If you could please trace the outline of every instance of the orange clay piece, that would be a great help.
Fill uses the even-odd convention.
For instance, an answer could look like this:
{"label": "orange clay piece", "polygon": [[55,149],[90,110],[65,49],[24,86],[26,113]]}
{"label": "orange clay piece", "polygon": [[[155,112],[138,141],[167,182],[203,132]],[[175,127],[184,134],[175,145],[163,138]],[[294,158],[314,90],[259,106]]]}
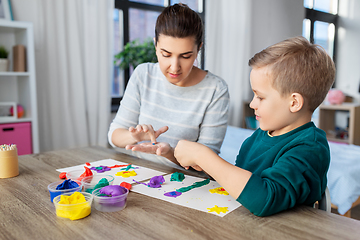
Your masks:
{"label": "orange clay piece", "polygon": [[81,173],[80,177],[76,180],[81,181],[84,177],[91,176],[94,174],[92,172],[88,167],[84,166],[85,170],[85,171],[82,175]]}
{"label": "orange clay piece", "polygon": [[59,178],[62,179],[66,179],[66,172],[63,172],[59,174]]}
{"label": "orange clay piece", "polygon": [[123,182],[119,185],[126,188],[129,190],[131,189],[132,185],[131,184],[126,182]]}

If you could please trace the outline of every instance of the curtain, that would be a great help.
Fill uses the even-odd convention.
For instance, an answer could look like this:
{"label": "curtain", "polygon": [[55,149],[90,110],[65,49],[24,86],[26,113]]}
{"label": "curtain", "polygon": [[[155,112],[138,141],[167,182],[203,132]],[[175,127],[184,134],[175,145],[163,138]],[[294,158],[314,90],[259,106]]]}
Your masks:
{"label": "curtain", "polygon": [[34,23],[37,92],[39,125],[40,152],[68,148],[97,145],[107,146],[107,135],[110,119],[110,104],[111,100],[110,91],[113,56],[112,34],[113,30],[113,0],[58,0],[54,1],[42,0],[12,0],[12,4],[15,20],[30,21]]}
{"label": "curtain", "polygon": [[230,104],[229,125],[240,127],[242,122],[242,115],[244,101],[250,101],[252,94],[249,79],[250,68],[248,66],[248,61],[250,57],[251,21],[251,0],[229,0],[225,1],[211,0],[206,0],[205,25],[205,69],[223,78],[228,84],[230,97]]}

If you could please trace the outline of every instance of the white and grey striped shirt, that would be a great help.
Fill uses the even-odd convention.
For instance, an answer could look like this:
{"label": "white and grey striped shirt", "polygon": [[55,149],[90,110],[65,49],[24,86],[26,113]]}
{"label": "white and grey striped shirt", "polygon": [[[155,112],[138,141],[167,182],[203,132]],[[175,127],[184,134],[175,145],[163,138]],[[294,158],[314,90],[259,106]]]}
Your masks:
{"label": "white and grey striped shirt", "polygon": [[146,63],[138,66],[133,73],[130,79],[116,116],[111,123],[108,135],[108,139],[111,145],[115,147],[111,141],[111,137],[114,130],[118,128],[123,128],[127,129],[138,124],[151,124],[155,131],[163,126],[168,126],[169,130],[161,135],[157,139],[158,142],[167,142],[174,148],[178,141],[182,139],[202,143],[210,148],[218,154],[225,135],[227,125],[229,104],[229,96],[227,84],[224,80],[209,72],[201,82],[193,86],[187,87],[181,87],[171,84],[162,73],[158,63]]}

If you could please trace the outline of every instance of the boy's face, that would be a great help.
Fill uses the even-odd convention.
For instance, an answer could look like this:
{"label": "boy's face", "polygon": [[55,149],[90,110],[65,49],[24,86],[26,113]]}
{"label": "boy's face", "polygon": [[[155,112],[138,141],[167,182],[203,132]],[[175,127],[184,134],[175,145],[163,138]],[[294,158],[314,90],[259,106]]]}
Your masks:
{"label": "boy's face", "polygon": [[281,97],[280,93],[272,87],[271,82],[271,76],[270,72],[267,67],[260,68],[253,68],[250,75],[250,80],[252,89],[254,93],[254,96],[249,106],[255,111],[256,118],[259,122],[261,130],[268,131],[272,134],[271,135],[275,136],[283,134],[293,129],[291,125],[292,121],[293,121],[290,109],[291,100],[285,97]]}

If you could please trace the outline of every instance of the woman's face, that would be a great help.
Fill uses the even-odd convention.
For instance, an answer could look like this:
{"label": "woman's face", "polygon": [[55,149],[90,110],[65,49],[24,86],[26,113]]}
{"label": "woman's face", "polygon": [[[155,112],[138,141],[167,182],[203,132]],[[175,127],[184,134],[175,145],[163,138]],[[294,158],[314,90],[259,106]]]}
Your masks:
{"label": "woman's face", "polygon": [[173,37],[164,35],[159,35],[158,41],[156,44],[156,53],[160,68],[162,72],[165,76],[169,82],[175,85],[183,87],[188,86],[191,81],[191,74],[193,67],[194,62],[197,57],[198,51],[197,52],[198,47],[195,43],[195,37],[177,38]]}

